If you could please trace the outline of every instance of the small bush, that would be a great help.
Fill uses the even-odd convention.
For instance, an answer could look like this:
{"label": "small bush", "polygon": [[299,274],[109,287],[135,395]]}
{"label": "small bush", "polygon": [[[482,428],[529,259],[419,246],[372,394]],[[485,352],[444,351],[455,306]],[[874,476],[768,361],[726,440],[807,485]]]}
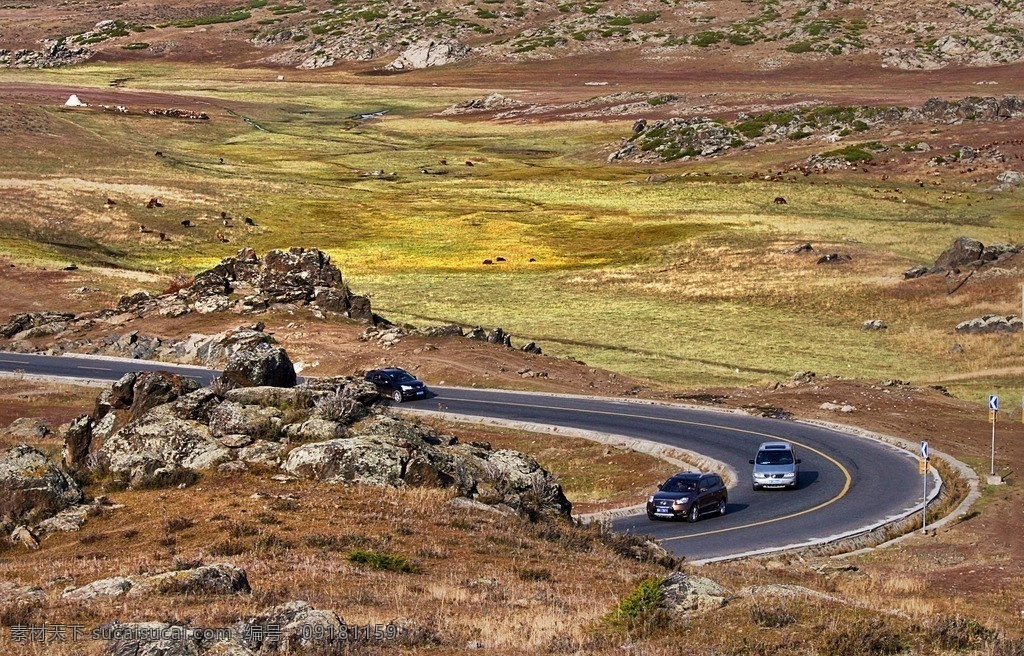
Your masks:
{"label": "small bush", "polygon": [[657,623],[663,615],[659,606],[663,600],[663,592],[661,588],[662,579],[654,577],[642,580],[628,595],[622,599],[618,606],[606,619],[611,625],[632,630],[643,627],[650,627]]}
{"label": "small bush", "polygon": [[243,540],[237,539],[229,539],[213,544],[209,549],[210,555],[217,556],[235,556],[240,555],[248,551],[248,546]]}
{"label": "small bush", "polygon": [[830,630],[825,633],[823,644],[825,653],[848,656],[898,654],[908,646],[907,641],[901,633],[888,627],[884,621],[879,619],[865,621],[858,621],[841,630]]}
{"label": "small bush", "polygon": [[812,43],[808,41],[801,41],[787,45],[784,49],[788,52],[798,54],[812,52],[814,48]]}
{"label": "small bush", "polygon": [[761,627],[770,628],[782,628],[791,625],[797,621],[797,617],[784,606],[776,603],[754,603],[750,609],[750,617],[752,622]]}
{"label": "small bush", "polygon": [[193,520],[186,517],[181,516],[177,517],[164,519],[164,527],[166,532],[173,533],[181,531],[191,527],[196,523]]}
{"label": "small bush", "polygon": [[358,564],[365,565],[373,569],[405,573],[415,573],[420,569],[403,556],[391,554],[373,552],[362,550],[354,550],[348,556],[348,560],[353,563]]}
{"label": "small bush", "polygon": [[535,582],[551,580],[552,575],[550,570],[546,568],[522,568],[517,571],[517,576],[522,580]]}

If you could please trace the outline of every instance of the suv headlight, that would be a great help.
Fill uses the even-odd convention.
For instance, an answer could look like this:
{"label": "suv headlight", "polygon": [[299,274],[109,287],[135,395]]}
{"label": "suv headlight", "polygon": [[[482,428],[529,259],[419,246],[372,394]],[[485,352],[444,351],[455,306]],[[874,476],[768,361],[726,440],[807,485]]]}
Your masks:
{"label": "suv headlight", "polygon": [[673,506],[680,506],[685,504],[689,502],[689,498],[687,497],[683,497],[673,502]]}
{"label": "suv headlight", "polygon": [[654,495],[650,495],[648,499],[648,503],[653,503],[654,501]]}
{"label": "suv headlight", "polygon": [[401,385],[401,389],[404,391],[412,391],[414,388],[412,386],[406,385]]}

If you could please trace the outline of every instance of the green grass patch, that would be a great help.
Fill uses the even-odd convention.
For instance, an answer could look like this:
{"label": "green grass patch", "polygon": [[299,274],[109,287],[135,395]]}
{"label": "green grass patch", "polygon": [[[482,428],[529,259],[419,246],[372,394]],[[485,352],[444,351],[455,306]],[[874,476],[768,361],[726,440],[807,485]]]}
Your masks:
{"label": "green grass patch", "polygon": [[403,556],[393,554],[381,553],[363,550],[356,550],[348,553],[348,560],[355,564],[363,565],[376,570],[389,571],[401,573],[415,573],[419,571],[419,568]]}

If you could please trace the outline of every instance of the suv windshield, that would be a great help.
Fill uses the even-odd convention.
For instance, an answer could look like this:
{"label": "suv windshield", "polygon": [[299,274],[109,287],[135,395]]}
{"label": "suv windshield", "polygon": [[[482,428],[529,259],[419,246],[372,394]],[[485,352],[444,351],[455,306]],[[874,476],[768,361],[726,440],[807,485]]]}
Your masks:
{"label": "suv windshield", "polygon": [[777,451],[762,451],[758,453],[756,460],[756,464],[761,465],[790,465],[794,462],[793,457],[791,452],[787,450],[779,450]]}
{"label": "suv windshield", "polygon": [[667,492],[692,492],[696,490],[696,486],[693,481],[681,479],[669,479],[662,487],[662,491]]}
{"label": "suv windshield", "polygon": [[415,380],[413,376],[408,373],[403,371],[404,372],[397,372],[391,375],[395,383],[404,383],[409,382]]}

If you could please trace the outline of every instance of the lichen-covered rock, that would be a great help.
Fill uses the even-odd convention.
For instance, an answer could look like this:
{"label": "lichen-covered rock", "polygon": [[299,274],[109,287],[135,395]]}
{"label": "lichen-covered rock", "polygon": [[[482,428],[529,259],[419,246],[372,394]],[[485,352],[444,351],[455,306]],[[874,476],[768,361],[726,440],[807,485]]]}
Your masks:
{"label": "lichen-covered rock", "polygon": [[88,601],[98,598],[107,598],[120,597],[127,594],[134,584],[130,578],[122,577],[114,577],[106,579],[98,580],[77,588],[72,588],[64,591],[61,596],[64,600],[75,601]]}
{"label": "lichen-covered rock", "polygon": [[263,345],[254,349],[237,352],[230,357],[223,372],[223,377],[242,387],[270,386],[291,388],[295,386],[297,378],[294,368],[284,349],[267,345]]}
{"label": "lichen-covered rock", "polygon": [[341,653],[346,646],[344,621],[334,612],[315,609],[305,601],[293,601],[266,610],[232,627],[237,641],[255,654],[294,654],[307,653],[314,654]]}
{"label": "lichen-covered rock", "polygon": [[663,595],[662,606],[671,612],[683,614],[713,610],[725,604],[730,595],[727,590],[710,579],[701,577],[693,576],[680,572],[671,572],[662,582],[660,587]]}
{"label": "lichen-covered rock", "polygon": [[290,440],[296,442],[320,442],[348,436],[348,432],[343,424],[318,417],[313,417],[300,423],[287,425],[282,429],[282,433]]}
{"label": "lichen-covered rock", "polygon": [[162,485],[172,482],[186,470],[198,470],[211,469],[232,458],[228,449],[217,443],[208,427],[198,422],[181,419],[173,414],[170,404],[153,409],[121,429],[107,439],[97,452],[97,465],[123,483],[133,487],[141,485]]}
{"label": "lichen-covered rock", "polygon": [[281,468],[295,476],[331,483],[349,483],[379,486],[403,486],[402,471],[410,456],[409,451],[398,447],[383,440],[366,437],[354,437],[302,445],[291,450]]}
{"label": "lichen-covered rock", "polygon": [[208,423],[214,411],[222,401],[211,388],[201,388],[177,398],[171,410],[176,416],[182,419]]}
{"label": "lichen-covered rock", "polygon": [[211,413],[208,423],[209,429],[211,434],[218,437],[235,434],[242,434],[254,437],[258,436],[268,439],[275,437],[281,428],[281,410],[273,406],[251,405],[242,405],[229,401],[225,401],[217,406]]}
{"label": "lichen-covered rock", "polygon": [[237,566],[225,563],[217,563],[184,570],[178,570],[136,578],[129,592],[132,596],[152,593],[173,595],[190,594],[225,595],[251,593],[251,588],[245,571]]}
{"label": "lichen-covered rock", "polygon": [[9,532],[14,525],[26,523],[31,524],[38,522],[82,501],[83,497],[82,491],[71,477],[48,459],[37,449],[21,444],[0,453],[0,526],[5,526]]}

